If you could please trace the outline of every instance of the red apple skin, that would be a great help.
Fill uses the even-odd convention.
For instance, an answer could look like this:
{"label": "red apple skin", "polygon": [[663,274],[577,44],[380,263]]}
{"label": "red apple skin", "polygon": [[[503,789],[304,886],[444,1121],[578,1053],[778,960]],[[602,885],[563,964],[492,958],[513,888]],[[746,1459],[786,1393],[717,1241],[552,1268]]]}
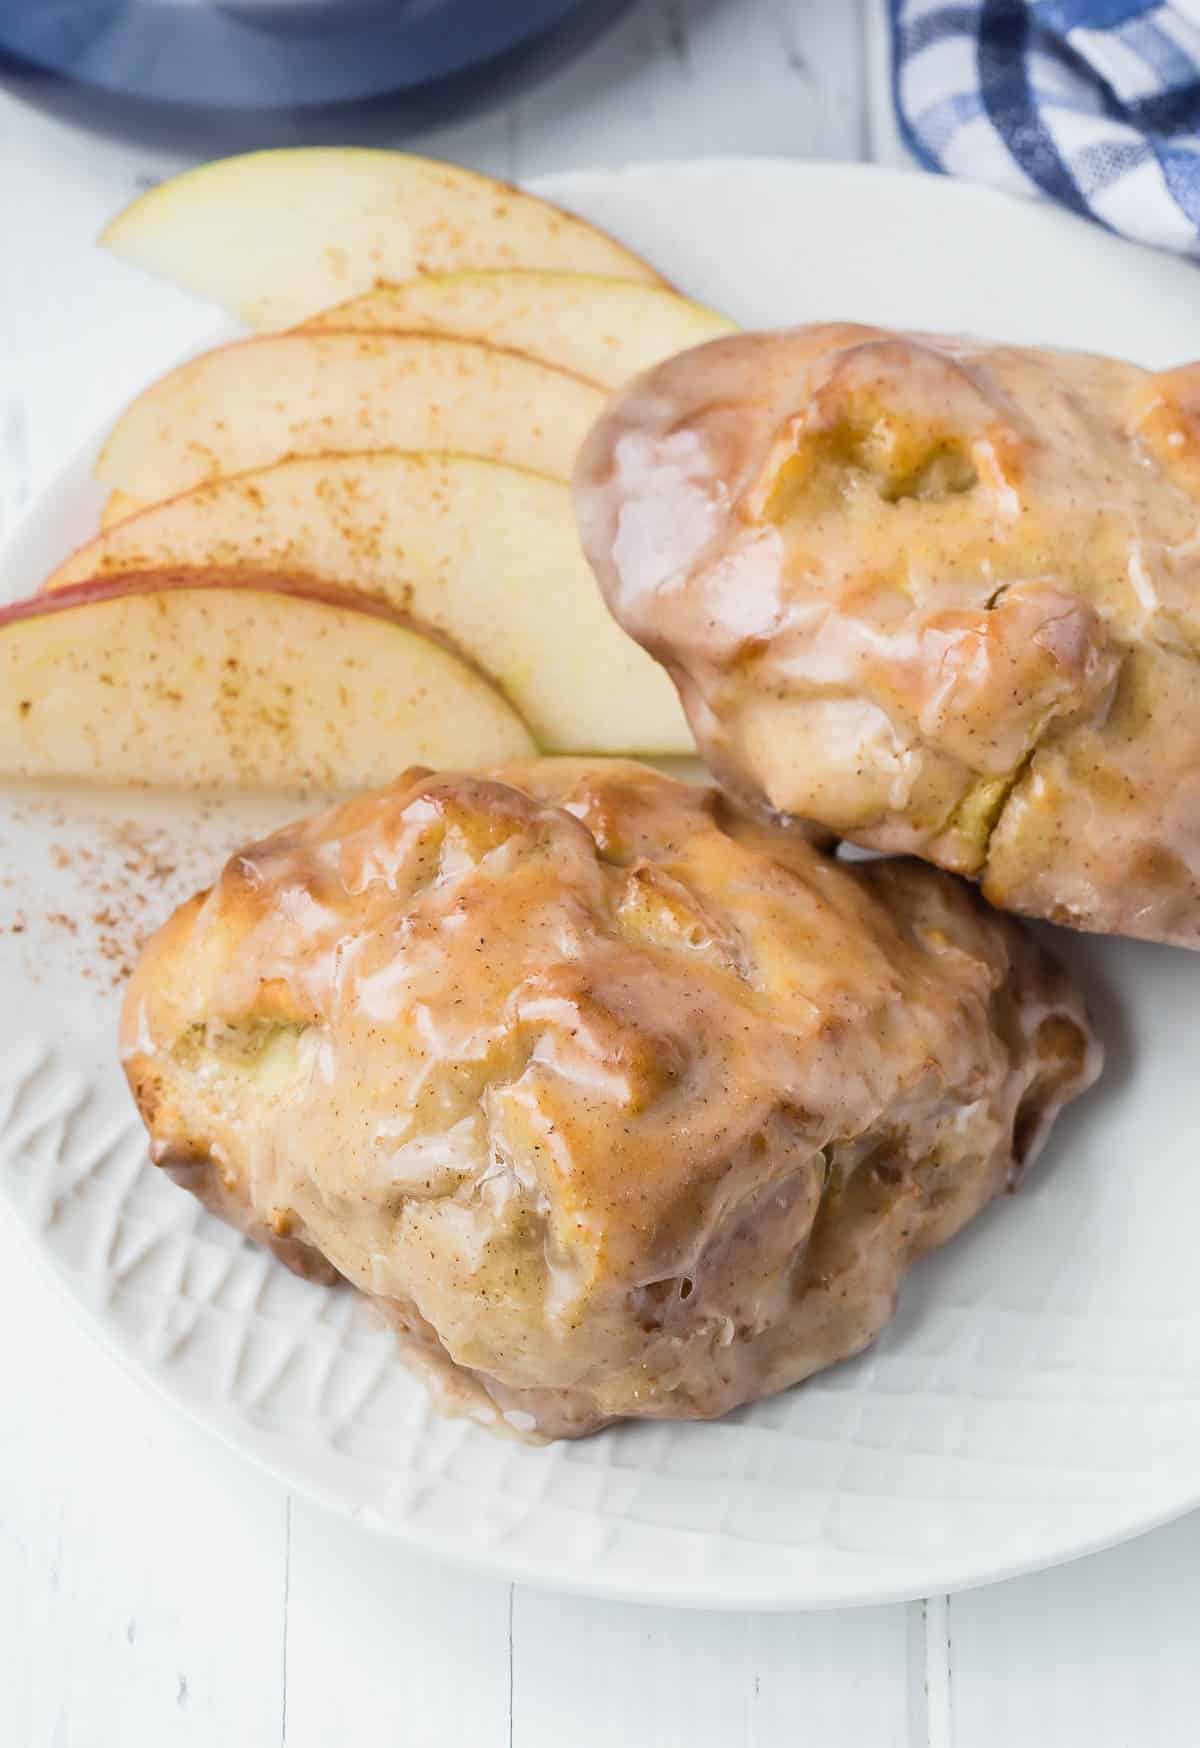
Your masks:
{"label": "red apple skin", "polygon": [[363,612],[416,630],[411,619],[385,601],[299,575],[213,568],[215,569],[123,572],[70,585],[46,594],[37,594],[0,607],[0,629],[15,621],[133,594],[163,593],[180,589],[246,588],[261,593],[292,595],[331,606]]}
{"label": "red apple skin", "polygon": [[446,650],[494,688],[495,680],[448,635],[379,597],[371,597],[350,587],[339,587],[299,573],[277,573],[246,569],[214,567],[126,572],[93,579],[0,606],[0,632],[13,623],[129,595],[231,589],[291,596],[322,605],[362,613],[424,636]]}
{"label": "red apple skin", "polygon": [[[52,643],[71,657],[73,626],[67,619],[65,636],[50,630],[50,616],[82,612],[86,618],[75,639],[84,667],[98,633],[90,609],[146,599],[148,606],[133,616],[150,630],[139,651],[127,657],[122,678],[136,692],[142,678],[142,662],[153,661],[153,627],[160,609],[168,622],[167,603],[205,605],[201,621],[221,602],[252,608],[244,622],[254,622],[253,603],[287,599],[310,615],[305,639],[290,639],[286,660],[302,678],[309,633],[337,663],[338,650],[372,646],[377,697],[365,717],[327,687],[319,708],[331,728],[294,755],[267,735],[261,747],[220,744],[215,753],[192,760],[181,742],[179,760],[130,765],[128,734],[147,732],[147,722],[111,712],[108,694],[97,720],[117,724],[121,734],[82,753],[69,732],[58,751],[35,748],[29,757],[13,724],[31,708],[10,695],[5,704],[6,775],[113,781],[141,786],[195,784],[324,793],[373,787],[391,780],[394,762],[470,765],[497,761],[494,745],[504,745],[503,757],[532,757],[537,745],[523,720],[496,685],[442,636],[427,636],[421,623],[387,603],[303,574],[260,572],[237,566],[132,570],[0,607],[0,652],[8,678],[20,687],[25,649],[20,634],[33,635],[39,622]],[[355,720],[364,754],[347,754],[336,738],[338,719]],[[389,658],[386,631],[366,637],[367,620],[392,627],[407,642]],[[393,721],[391,701],[397,674],[408,684]],[[255,656],[264,674],[272,668],[269,642]],[[186,658],[187,638],[169,640]],[[407,738],[412,756],[402,757],[398,745]],[[474,701],[459,689],[466,684],[475,690]],[[282,627],[289,615],[276,613],[273,621]],[[181,693],[166,695],[182,705]]]}

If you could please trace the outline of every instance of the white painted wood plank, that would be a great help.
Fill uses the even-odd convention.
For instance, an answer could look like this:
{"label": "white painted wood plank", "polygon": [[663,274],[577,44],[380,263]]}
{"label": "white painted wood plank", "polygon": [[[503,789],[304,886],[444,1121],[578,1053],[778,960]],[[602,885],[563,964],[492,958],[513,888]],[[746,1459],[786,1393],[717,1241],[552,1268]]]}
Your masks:
{"label": "white painted wood plank", "polygon": [[509,1633],[512,1586],[432,1563],[297,1499],[292,1508],[288,1591],[286,1748],[340,1748],[360,1742],[407,1748],[507,1748],[509,1741]]}
{"label": "white painted wood plank", "polygon": [[863,157],[882,164],[903,168],[920,168],[902,141],[896,119],[892,88],[892,55],[888,0],[864,0],[864,96],[865,136]]}
{"label": "white painted wood plank", "polygon": [[1194,1748],[1200,1733],[1200,1516],[1195,1515],[1115,1550],[1053,1571],[951,1599],[949,1611],[951,1729],[957,1748],[1013,1748],[1014,1744],[1053,1744],[1053,1748]]}
{"label": "white painted wood plank", "polygon": [[859,155],[861,141],[859,0],[646,0],[585,56],[516,105],[516,170],[521,175],[662,157],[723,154],[776,154],[807,157]]}
{"label": "white painted wood plank", "polygon": [[282,1702],[282,1587],[285,1496],[281,1489],[152,1398],[102,1351],[10,1225],[0,1223],[0,1319],[5,1335],[5,1407],[0,1429],[0,1740],[9,1748],[213,1748],[278,1742]]}
{"label": "white painted wood plank", "polygon": [[929,1598],[921,1607],[923,1631],[923,1659],[921,1686],[921,1706],[924,1735],[918,1739],[929,1748],[952,1748],[951,1693],[950,1598],[944,1595]]}
{"label": "white painted wood plank", "polygon": [[[831,6],[823,0],[768,0],[783,43],[785,63],[807,89],[808,103],[815,111],[819,129],[813,151],[802,155],[854,160],[870,155],[865,83],[864,38],[867,15],[876,0],[850,0],[842,6]],[[784,155],[801,155],[795,144],[785,150]]]}
{"label": "white painted wood plank", "polygon": [[613,1748],[613,1744],[644,1744],[659,1748],[776,1748],[791,1742],[846,1748],[925,1748],[910,1732],[906,1611],[901,1607],[809,1615],[736,1615],[652,1609],[556,1597],[518,1587],[513,1608],[513,1748]]}

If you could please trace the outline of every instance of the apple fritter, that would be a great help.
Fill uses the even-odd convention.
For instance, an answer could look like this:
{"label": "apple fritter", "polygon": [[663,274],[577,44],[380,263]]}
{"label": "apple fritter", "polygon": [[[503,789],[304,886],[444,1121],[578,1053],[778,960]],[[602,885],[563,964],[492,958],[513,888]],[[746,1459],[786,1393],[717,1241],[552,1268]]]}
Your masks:
{"label": "apple fritter", "polygon": [[123,1021],[124,1064],[158,1163],[215,1210],[313,1274],[344,1277],[378,1303],[468,1412],[519,1432],[579,1436],[619,1417],[706,1418],[792,1384],[865,1346],[889,1318],[905,1268],[1021,1177],[1062,1105],[1089,1085],[1100,1063],[1082,1003],[1063,972],[1014,922],[991,913],[966,884],[912,861],[849,865],[819,852],[802,835],[737,814],[717,790],[684,784],[628,762],[543,760],[466,775],[410,771],[394,786],[314,817],[242,852],[152,940],[128,989]]}
{"label": "apple fritter", "polygon": [[617,621],[668,667],[710,768],[745,798],[819,823],[861,845],[915,853],[979,880],[992,903],[1080,928],[1200,946],[1200,707],[1195,703],[1200,645],[1200,366],[1157,375],[1111,359],[832,324],[721,340],[659,366],[612,405],[587,442],[577,470],[577,502],[586,548]]}

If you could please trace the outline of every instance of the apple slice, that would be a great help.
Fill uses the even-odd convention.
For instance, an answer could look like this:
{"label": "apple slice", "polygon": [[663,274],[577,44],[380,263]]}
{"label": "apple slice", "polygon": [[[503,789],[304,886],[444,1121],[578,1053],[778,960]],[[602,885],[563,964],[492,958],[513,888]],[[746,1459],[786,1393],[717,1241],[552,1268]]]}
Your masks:
{"label": "apple slice", "polygon": [[527,266],[661,283],[654,269],[613,239],[570,213],[505,184],[457,166],[396,152],[345,148],[303,148],[258,152],[210,163],[172,178],[140,196],[110,223],[99,238],[102,245],[123,259],[227,308],[258,331],[291,325],[384,279],[399,283],[430,272]]}
{"label": "apple slice", "polygon": [[473,271],[431,276],[400,285],[382,284],[307,321],[306,330],[399,330],[441,332],[512,348],[613,390],[673,354],[735,331],[730,321],[666,288],[582,274],[518,270],[510,271]]}
{"label": "apple slice", "polygon": [[81,547],[46,583],[48,591],[124,571],[235,566],[245,573],[285,571],[352,586],[437,628],[497,681],[544,748],[552,751],[661,754],[693,753],[693,740],[667,674],[610,618],[581,549],[567,487],[533,473],[467,457],[379,453],[299,459],[205,486],[146,511]]}
{"label": "apple slice", "polygon": [[23,778],[66,778],[145,784],[343,790],[386,783],[410,763],[459,766],[529,755],[533,743],[516,713],[472,667],[384,606],[304,578],[226,571],[128,574],[0,609],[0,776]]}
{"label": "apple slice", "polygon": [[233,343],[185,363],[150,387],[120,417],[94,467],[100,482],[153,503],[212,479],[271,464],[288,456],[336,451],[359,452],[384,448],[455,451],[506,461],[567,480],[582,439],[602,410],[606,396],[592,384],[522,356],[471,341],[426,334],[300,332]]}

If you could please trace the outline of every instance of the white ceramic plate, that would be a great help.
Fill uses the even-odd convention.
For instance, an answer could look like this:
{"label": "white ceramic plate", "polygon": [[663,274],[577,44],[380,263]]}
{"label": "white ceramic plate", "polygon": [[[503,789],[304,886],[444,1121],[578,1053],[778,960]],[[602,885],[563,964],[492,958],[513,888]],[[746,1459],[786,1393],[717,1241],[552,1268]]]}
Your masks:
{"label": "white ceramic plate", "polygon": [[[286,803],[8,790],[0,808],[0,1185],[47,1259],[117,1352],[174,1401],[299,1488],[415,1545],[508,1576],[626,1598],[723,1607],[823,1606],[928,1594],[1046,1565],[1130,1535],[1200,1502],[1200,1178],[1194,1144],[1199,1111],[1190,1020],[1200,993],[1200,962],[1182,953],[1125,943],[1056,938],[1089,988],[1111,1051],[1105,1085],[1064,1122],[1029,1186],[912,1275],[895,1322],[870,1353],[793,1392],[708,1425],[625,1426],[581,1443],[532,1451],[430,1413],[423,1391],[352,1296],[305,1286],[152,1173],[112,1053],[118,985],[138,938],[214,871],[225,850],[282,817]],[[1158,366],[1200,353],[1196,269],[1124,245],[1063,215],[924,177],[836,166],[714,161],[559,178],[547,190],[640,247],[686,290],[755,325],[841,316],[1104,349]],[[100,497],[86,476],[91,453],[78,456],[42,496],[8,555],[3,590],[20,593],[93,524]],[[194,345],[221,331],[210,312],[196,309]],[[162,362],[162,342],[147,328],[147,374]]]}

